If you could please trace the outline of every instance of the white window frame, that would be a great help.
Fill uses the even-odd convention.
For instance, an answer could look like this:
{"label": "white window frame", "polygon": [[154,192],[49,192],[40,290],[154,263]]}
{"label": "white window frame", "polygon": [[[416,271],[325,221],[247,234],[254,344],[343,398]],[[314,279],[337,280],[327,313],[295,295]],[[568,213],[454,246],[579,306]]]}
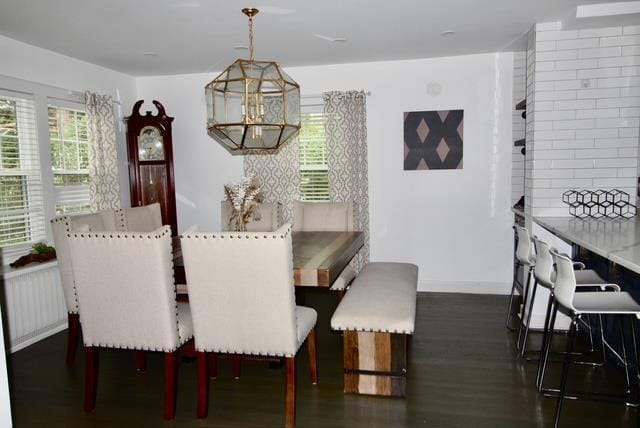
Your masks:
{"label": "white window frame", "polygon": [[[6,94],[17,93],[33,99],[35,107],[36,135],[38,140],[40,172],[42,184],[42,201],[44,209],[43,218],[45,235],[36,242],[44,241],[50,244],[53,242],[49,220],[55,217],[55,198],[51,157],[51,145],[49,136],[48,115],[48,105],[56,105],[77,109],[84,106],[81,94],[58,88],[6,76],[0,75],[0,90]],[[2,259],[2,264],[7,265],[22,255],[27,254],[35,242],[30,242],[3,247],[0,247],[0,255]]]}
{"label": "white window frame", "polygon": [[[57,215],[57,204],[59,201],[61,196],[65,199],[70,199],[73,194],[84,199],[89,197],[89,185],[56,186],[54,185],[54,211]],[[80,102],[74,102],[53,98],[48,98],[49,102],[47,106],[47,130],[48,128],[48,108],[50,107],[82,112],[87,114],[84,104]],[[88,168],[87,167],[86,172],[82,170],[73,170],[55,171],[52,166],[53,175],[58,174],[89,174]],[[52,143],[50,136],[48,132],[49,152],[49,157],[51,157]],[[88,208],[87,210],[70,212],[71,215],[85,213],[89,212]],[[63,189],[59,189],[59,187],[63,187]]]}
{"label": "white window frame", "polygon": [[[310,96],[304,97],[304,95],[301,99],[301,114],[310,113],[324,113],[324,104],[322,98],[318,96]],[[308,166],[305,168],[300,164],[299,170],[301,174],[304,170],[309,171],[319,170],[324,171],[324,168],[315,168],[312,166]],[[318,202],[329,201],[329,188],[327,188],[327,200],[315,200],[309,199],[308,201],[312,202],[314,201]],[[302,194],[302,190],[300,187],[299,191],[301,200],[305,200]],[[329,170],[328,163],[326,169],[328,176]],[[325,151],[325,162],[326,160],[326,153]],[[326,146],[326,139],[325,141],[325,148]]]}

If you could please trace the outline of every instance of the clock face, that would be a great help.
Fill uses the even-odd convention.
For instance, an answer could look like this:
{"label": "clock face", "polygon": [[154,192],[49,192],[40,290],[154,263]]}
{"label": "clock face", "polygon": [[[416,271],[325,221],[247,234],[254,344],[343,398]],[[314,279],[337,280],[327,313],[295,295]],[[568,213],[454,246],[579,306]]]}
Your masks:
{"label": "clock face", "polygon": [[140,161],[150,161],[165,160],[163,138],[159,129],[153,126],[147,126],[142,129],[138,137],[138,157]]}

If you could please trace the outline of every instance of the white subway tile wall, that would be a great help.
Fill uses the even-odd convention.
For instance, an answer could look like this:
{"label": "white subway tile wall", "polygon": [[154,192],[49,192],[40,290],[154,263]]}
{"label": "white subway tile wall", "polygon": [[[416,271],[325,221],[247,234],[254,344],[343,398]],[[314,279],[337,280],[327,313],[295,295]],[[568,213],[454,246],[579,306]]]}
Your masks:
{"label": "white subway tile wall", "polygon": [[[514,59],[513,86],[513,100],[512,137],[513,141],[519,140],[525,138],[525,120],[521,117],[522,111],[515,111],[515,105],[526,98],[526,52],[514,52]],[[524,195],[524,157],[521,153],[522,147],[512,147],[512,206]]]}
{"label": "white subway tile wall", "polygon": [[[631,194],[634,204],[638,171],[638,138],[640,127],[640,26],[632,26],[562,31],[560,23],[545,23],[536,25],[528,35],[527,45],[526,84],[528,114],[526,124],[527,157],[526,162],[525,193],[527,197],[527,212],[536,216],[568,215],[568,208],[561,203],[561,194],[568,189],[618,188]],[[514,96],[518,88],[514,82]],[[514,136],[516,124],[514,115]]]}

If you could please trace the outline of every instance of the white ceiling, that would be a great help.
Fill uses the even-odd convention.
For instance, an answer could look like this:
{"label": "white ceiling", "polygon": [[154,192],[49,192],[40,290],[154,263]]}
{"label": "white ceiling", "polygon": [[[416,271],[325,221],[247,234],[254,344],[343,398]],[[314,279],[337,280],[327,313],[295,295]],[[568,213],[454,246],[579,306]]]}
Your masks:
{"label": "white ceiling", "polygon": [[[256,59],[276,60],[285,66],[313,65],[444,56],[497,51],[514,48],[533,23],[568,19],[575,25],[576,5],[611,2],[615,0],[297,0],[253,1],[205,0],[0,0],[0,33],[11,38],[136,76],[219,71],[237,57],[248,57],[247,52],[232,49],[236,45],[247,45],[247,20],[240,11],[241,7],[254,6],[261,10],[255,21]],[[313,34],[348,39],[344,43],[325,41]],[[455,36],[443,37],[441,33],[447,30],[457,31]],[[144,56],[144,52],[154,52],[156,56]]]}

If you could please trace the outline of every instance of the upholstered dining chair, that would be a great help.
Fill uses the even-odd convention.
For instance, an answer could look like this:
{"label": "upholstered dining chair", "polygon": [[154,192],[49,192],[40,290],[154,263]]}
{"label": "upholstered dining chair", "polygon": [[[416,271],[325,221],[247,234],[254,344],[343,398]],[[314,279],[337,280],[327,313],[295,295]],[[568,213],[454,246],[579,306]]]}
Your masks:
{"label": "upholstered dining chair", "polygon": [[116,213],[119,230],[133,232],[150,232],[159,228],[163,225],[162,223],[161,208],[159,203],[155,203],[143,206],[119,209]]}
{"label": "upholstered dining chair", "polygon": [[[247,231],[264,232],[272,232],[279,228],[279,214],[281,207],[279,202],[263,202],[258,204],[259,215],[259,219],[250,218],[246,226]],[[230,224],[233,209],[230,201],[221,201],[221,231],[229,231],[233,230]]]}
{"label": "upholstered dining chair", "polygon": [[164,394],[164,419],[169,420],[175,416],[178,350],[194,336],[188,303],[177,303],[173,278],[172,240],[170,226],[164,226],[150,233],[124,232],[73,232],[69,234],[69,245],[77,291],[79,312],[83,330],[83,338],[86,361],[84,409],[89,412],[95,408],[98,371],[98,349],[103,348],[112,348],[163,352],[165,373]]}
{"label": "upholstered dining chair", "polygon": [[[293,231],[354,231],[354,207],[352,202],[312,202],[294,201],[294,220]],[[354,268],[349,263],[345,268],[338,276],[330,288],[330,290],[339,292],[341,299],[348,287],[354,279],[356,275]]]}
{"label": "upholstered dining chair", "polygon": [[303,342],[307,341],[309,351],[312,383],[317,384],[316,345],[315,327],[317,315],[314,309],[295,305],[294,293],[291,227],[287,224],[273,232],[240,232],[198,233],[194,227],[180,236],[192,312],[198,371],[198,418],[207,417],[209,385],[208,370],[208,353],[233,354],[284,357],[286,361],[286,428],[295,426],[296,372],[296,354]]}
{"label": "upholstered dining chair", "polygon": [[116,231],[115,211],[111,209],[95,213],[71,216],[66,215],[57,217],[51,220],[54,243],[62,288],[68,314],[68,331],[66,361],[67,366],[73,365],[80,328],[77,297],[67,235],[71,232],[79,230],[86,231],[92,230],[99,231]]}

